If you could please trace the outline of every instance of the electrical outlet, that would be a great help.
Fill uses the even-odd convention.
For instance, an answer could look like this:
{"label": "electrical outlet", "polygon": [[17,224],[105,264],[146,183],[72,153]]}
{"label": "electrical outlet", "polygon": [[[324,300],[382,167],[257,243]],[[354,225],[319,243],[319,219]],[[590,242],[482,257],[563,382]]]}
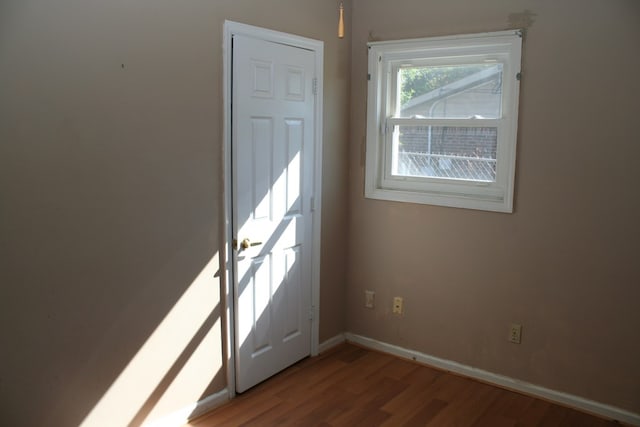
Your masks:
{"label": "electrical outlet", "polygon": [[370,309],[374,308],[375,298],[375,291],[365,290],[365,307]]}
{"label": "electrical outlet", "polygon": [[402,314],[403,312],[403,298],[401,297],[394,297],[393,302],[393,313],[396,314]]}
{"label": "electrical outlet", "polygon": [[521,342],[522,325],[513,323],[515,324],[510,324],[510,330],[509,341],[516,344],[520,344]]}

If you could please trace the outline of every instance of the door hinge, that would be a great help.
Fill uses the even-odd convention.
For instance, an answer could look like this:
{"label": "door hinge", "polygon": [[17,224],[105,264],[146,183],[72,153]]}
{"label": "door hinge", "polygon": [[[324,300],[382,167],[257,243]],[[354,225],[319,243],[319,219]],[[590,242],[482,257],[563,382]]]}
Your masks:
{"label": "door hinge", "polygon": [[315,211],[315,197],[311,197],[310,200],[310,211],[313,212]]}
{"label": "door hinge", "polygon": [[315,76],[312,81],[312,91],[314,95],[317,95],[318,89],[318,80]]}
{"label": "door hinge", "polygon": [[309,320],[311,320],[311,322],[314,318],[314,311],[312,307],[310,310],[309,308]]}

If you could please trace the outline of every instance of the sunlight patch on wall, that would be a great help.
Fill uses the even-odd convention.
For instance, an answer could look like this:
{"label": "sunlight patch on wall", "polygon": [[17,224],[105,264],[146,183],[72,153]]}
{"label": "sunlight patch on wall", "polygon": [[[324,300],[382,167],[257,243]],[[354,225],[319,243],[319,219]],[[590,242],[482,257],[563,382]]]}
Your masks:
{"label": "sunlight patch on wall", "polygon": [[128,425],[137,418],[152,419],[195,402],[200,398],[222,366],[220,327],[220,308],[214,306],[220,297],[218,288],[213,278],[220,266],[217,253],[204,268],[169,312],[81,424],[81,427]]}
{"label": "sunlight patch on wall", "polygon": [[176,402],[184,401],[195,409],[198,401],[202,399],[203,393],[211,380],[217,376],[222,365],[221,350],[220,319],[218,316],[213,327],[190,357],[178,376],[170,385],[146,419],[150,421],[153,427],[172,426],[185,422],[185,419],[175,420],[169,417],[165,419],[166,415],[176,410]]}

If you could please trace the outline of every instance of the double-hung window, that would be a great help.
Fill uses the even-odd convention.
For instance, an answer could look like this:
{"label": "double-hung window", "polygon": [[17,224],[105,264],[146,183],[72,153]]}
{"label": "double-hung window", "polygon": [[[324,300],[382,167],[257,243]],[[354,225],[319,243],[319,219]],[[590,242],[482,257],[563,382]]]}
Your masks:
{"label": "double-hung window", "polygon": [[369,76],[368,89],[365,196],[370,198],[505,212],[512,212],[514,184],[518,103],[522,33],[516,30],[482,34],[388,42],[369,43]]}

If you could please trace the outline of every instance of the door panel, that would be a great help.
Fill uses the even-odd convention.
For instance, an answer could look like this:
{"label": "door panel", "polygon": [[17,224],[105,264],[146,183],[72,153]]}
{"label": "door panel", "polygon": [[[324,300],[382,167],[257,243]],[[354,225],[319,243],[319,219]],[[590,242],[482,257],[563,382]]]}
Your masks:
{"label": "door panel", "polygon": [[313,142],[315,97],[312,90],[315,56],[312,51],[244,36],[233,36],[232,140],[233,194],[233,231],[238,243],[250,238],[246,249],[239,243],[234,255],[236,315],[236,389],[241,392],[310,354],[311,346],[310,312],[311,308],[311,272],[312,224],[311,201],[313,188],[314,158]]}

